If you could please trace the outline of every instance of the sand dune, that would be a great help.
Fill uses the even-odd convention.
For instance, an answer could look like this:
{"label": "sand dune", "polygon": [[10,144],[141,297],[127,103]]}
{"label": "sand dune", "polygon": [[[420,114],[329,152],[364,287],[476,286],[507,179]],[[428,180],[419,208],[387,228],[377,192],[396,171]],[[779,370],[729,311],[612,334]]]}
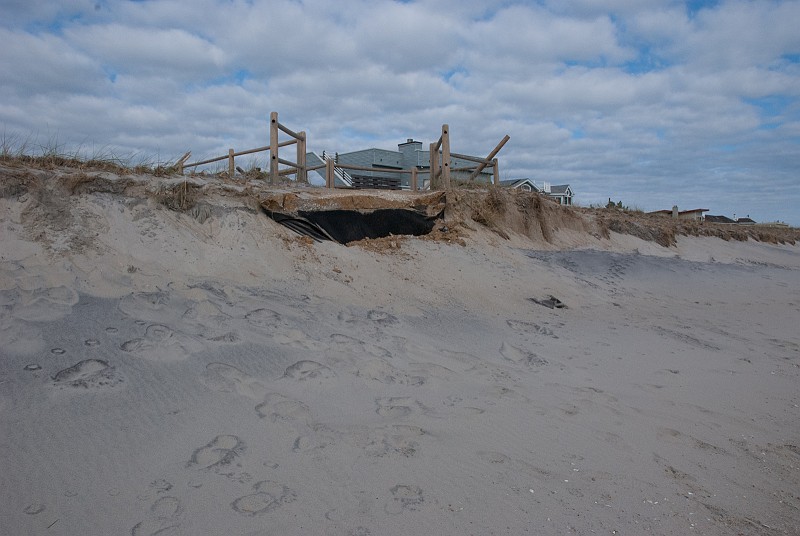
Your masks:
{"label": "sand dune", "polygon": [[[800,389],[800,247],[681,236],[673,248],[614,233],[605,239],[571,226],[546,243],[512,233],[507,241],[477,224],[463,236],[466,243],[397,238],[398,244],[383,251],[303,241],[236,197],[209,195],[207,219],[172,211],[134,191],[143,181],[128,179],[125,193],[90,192],[49,200],[52,212],[45,214],[32,191],[0,198],[0,531],[4,534],[340,534],[344,535],[413,534],[800,534]],[[567,307],[551,309],[533,301],[556,295]]]}

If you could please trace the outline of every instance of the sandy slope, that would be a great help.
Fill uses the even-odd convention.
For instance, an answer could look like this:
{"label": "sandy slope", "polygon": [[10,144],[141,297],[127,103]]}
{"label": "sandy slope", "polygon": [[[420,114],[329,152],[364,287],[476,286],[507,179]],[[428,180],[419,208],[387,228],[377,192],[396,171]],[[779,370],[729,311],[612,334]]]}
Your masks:
{"label": "sandy slope", "polygon": [[[307,244],[236,198],[220,194],[208,198],[207,219],[172,211],[133,191],[150,180],[131,178],[125,193],[97,192],[58,198],[19,192],[0,199],[0,524],[2,534],[590,534],[799,534],[800,504],[800,335],[800,247],[682,237],[672,249],[616,233],[603,240],[574,228],[558,230],[552,244],[514,235],[507,241],[475,225],[462,245],[405,238],[381,252],[329,243]],[[551,310],[531,301],[553,294],[569,306]]]}

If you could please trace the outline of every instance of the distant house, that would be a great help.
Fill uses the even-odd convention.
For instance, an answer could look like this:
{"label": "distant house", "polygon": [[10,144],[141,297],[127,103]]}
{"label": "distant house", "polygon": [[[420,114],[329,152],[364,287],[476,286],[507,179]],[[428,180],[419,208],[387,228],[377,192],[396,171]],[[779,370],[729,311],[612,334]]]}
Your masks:
{"label": "distant house", "polygon": [[500,186],[508,188],[517,189],[522,191],[533,192],[540,192],[540,188],[536,186],[534,182],[527,178],[522,179],[502,180],[499,183]]}
{"label": "distant house", "polygon": [[720,215],[705,215],[705,221],[709,223],[735,224],[736,221],[726,216]]}
{"label": "distant house", "polygon": [[504,187],[542,194],[562,205],[572,205],[573,193],[569,185],[551,185],[545,181],[541,185],[537,185],[534,181],[528,178],[523,179],[503,180],[499,184]]}
{"label": "distant house", "polygon": [[[424,150],[422,142],[410,138],[404,143],[399,143],[397,151],[375,148],[371,148],[345,153],[324,154],[321,156],[312,152],[306,154],[306,162],[309,167],[324,164],[326,159],[334,159],[337,164],[357,166],[363,168],[370,168],[370,170],[356,170],[336,169],[336,184],[340,186],[401,189],[408,189],[410,185],[410,173],[392,173],[385,170],[409,170],[415,167],[418,171],[418,184],[422,187],[429,185],[430,167],[430,150]],[[474,181],[480,183],[492,183],[494,170],[490,167],[485,167]],[[451,157],[451,169],[474,167],[476,163],[455,157]],[[324,181],[324,169],[316,171]]]}
{"label": "distant house", "polygon": [[672,210],[660,210],[651,212],[648,214],[653,214],[669,216],[675,219],[697,221],[703,221],[703,213],[708,211],[710,209],[694,209],[682,211],[679,211],[677,206],[674,206]]}
{"label": "distant house", "polygon": [[560,204],[565,205],[572,205],[573,193],[569,185],[553,185],[550,190],[550,192],[545,192],[549,197],[555,200]]}
{"label": "distant house", "polygon": [[748,217],[743,217],[745,218],[738,218],[736,221],[737,224],[744,225],[755,225],[756,223],[755,221]]}

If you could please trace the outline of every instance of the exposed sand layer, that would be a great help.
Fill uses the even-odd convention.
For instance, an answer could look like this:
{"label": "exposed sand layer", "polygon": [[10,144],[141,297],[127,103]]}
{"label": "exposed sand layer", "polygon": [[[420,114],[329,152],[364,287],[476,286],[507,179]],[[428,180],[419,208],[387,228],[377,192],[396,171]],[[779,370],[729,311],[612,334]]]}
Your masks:
{"label": "exposed sand layer", "polygon": [[[548,236],[485,228],[462,203],[449,217],[459,230],[437,229],[436,240],[398,237],[351,247],[304,241],[258,212],[259,194],[198,181],[192,210],[177,213],[154,177],[108,174],[104,178],[75,181],[74,194],[54,195],[50,185],[4,187],[0,205],[0,525],[2,534],[172,535],[223,534],[343,534],[800,534],[800,246],[678,236],[673,247],[601,230],[590,221],[569,215],[561,227],[535,225],[518,214],[507,215],[528,229],[547,229]],[[541,305],[551,295],[565,303],[565,309]]]}

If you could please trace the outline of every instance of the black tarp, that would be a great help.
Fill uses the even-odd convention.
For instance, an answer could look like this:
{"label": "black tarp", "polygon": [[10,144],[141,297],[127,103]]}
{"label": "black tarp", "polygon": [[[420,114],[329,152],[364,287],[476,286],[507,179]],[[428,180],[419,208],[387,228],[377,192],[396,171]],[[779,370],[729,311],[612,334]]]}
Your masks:
{"label": "black tarp", "polygon": [[428,216],[414,210],[404,209],[380,209],[364,212],[353,210],[298,211],[297,216],[272,211],[265,209],[266,213],[277,222],[299,233],[319,240],[330,239],[343,244],[367,238],[378,238],[394,235],[411,235],[418,236],[427,234],[433,229],[436,219],[443,217],[443,211],[434,216]]}

